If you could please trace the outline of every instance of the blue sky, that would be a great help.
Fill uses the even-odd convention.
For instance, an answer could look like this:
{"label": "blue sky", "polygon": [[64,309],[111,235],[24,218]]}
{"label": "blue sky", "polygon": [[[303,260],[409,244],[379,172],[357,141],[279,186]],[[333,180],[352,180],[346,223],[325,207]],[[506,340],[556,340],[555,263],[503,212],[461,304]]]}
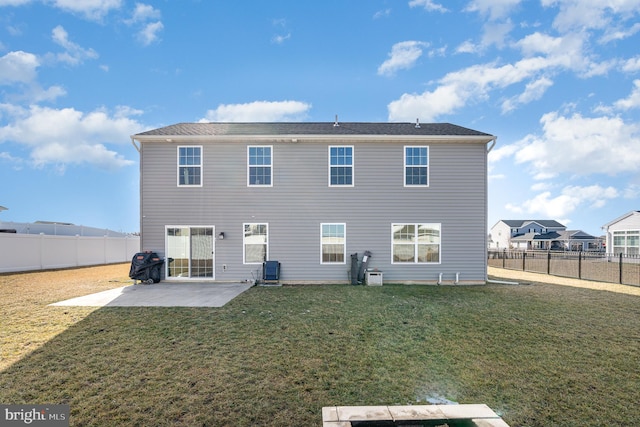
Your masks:
{"label": "blue sky", "polygon": [[127,231],[138,231],[138,154],[129,140],[133,133],[179,122],[214,121],[333,121],[336,113],[341,121],[397,121],[450,122],[498,136],[498,143],[489,156],[489,228],[501,219],[555,219],[572,228],[599,235],[603,224],[639,208],[640,172],[640,0],[478,0],[456,1],[433,0],[215,1],[195,0],[139,2],[120,0],[0,0],[0,205],[10,209],[0,213],[0,220],[22,222],[49,220]]}

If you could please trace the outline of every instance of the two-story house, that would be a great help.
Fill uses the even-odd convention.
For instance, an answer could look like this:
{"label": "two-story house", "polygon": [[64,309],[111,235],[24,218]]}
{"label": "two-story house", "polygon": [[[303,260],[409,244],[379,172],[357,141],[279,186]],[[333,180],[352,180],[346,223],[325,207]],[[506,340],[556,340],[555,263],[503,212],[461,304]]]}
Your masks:
{"label": "two-story house", "polygon": [[526,249],[526,240],[524,241],[525,247],[521,247],[522,241],[512,241],[512,239],[529,235],[545,235],[549,233],[558,233],[566,230],[566,226],[554,220],[499,220],[490,230],[491,239],[490,246],[491,249],[513,249],[515,248]]}
{"label": "two-story house", "polygon": [[592,251],[602,250],[602,242],[600,238],[591,235],[581,230],[567,230],[564,225],[554,220],[500,220],[490,229],[489,249],[547,250]]}
{"label": "two-story house", "polygon": [[487,146],[495,136],[451,124],[389,123],[299,123],[181,123],[133,135],[131,140],[140,154],[140,205],[141,249],[154,251],[166,259],[164,279],[229,282],[260,279],[264,260],[281,262],[280,281],[285,284],[350,283],[351,254],[371,251],[368,267],[382,272],[387,283],[484,283],[486,277],[487,195]]}

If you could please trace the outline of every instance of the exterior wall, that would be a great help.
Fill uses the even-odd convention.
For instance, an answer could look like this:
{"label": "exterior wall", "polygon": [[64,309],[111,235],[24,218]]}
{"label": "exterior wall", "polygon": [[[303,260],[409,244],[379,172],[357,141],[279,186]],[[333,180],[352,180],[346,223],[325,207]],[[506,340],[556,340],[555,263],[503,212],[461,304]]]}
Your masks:
{"label": "exterior wall", "polygon": [[[141,146],[141,216],[142,250],[152,250],[165,257],[165,225],[215,226],[215,234],[225,233],[224,240],[215,240],[215,281],[251,281],[261,265],[243,265],[243,223],[269,223],[269,259],[282,262],[280,281],[298,283],[348,283],[351,254],[358,252],[360,259],[365,249],[373,252],[369,268],[377,268],[384,273],[384,282],[436,283],[441,272],[443,282],[453,282],[458,272],[460,283],[480,283],[486,280],[487,192],[486,145],[481,143],[407,142],[368,142],[362,138],[326,141],[282,142],[272,140],[241,142],[237,140],[208,142],[182,143],[174,138],[173,142],[144,142]],[[441,264],[392,264],[391,223],[441,223]],[[177,149],[178,145],[203,145],[203,187],[178,188],[176,183]],[[247,149],[249,145],[273,145],[273,187],[247,187]],[[328,145],[349,145],[354,147],[354,187],[328,187]],[[429,145],[429,187],[404,188],[404,145]],[[344,264],[320,264],[320,223],[346,223],[346,251]]]}
{"label": "exterior wall", "polygon": [[491,232],[491,238],[493,242],[491,246],[492,249],[502,249],[509,248],[511,233],[511,228],[507,224],[502,221],[500,221],[492,227]]}

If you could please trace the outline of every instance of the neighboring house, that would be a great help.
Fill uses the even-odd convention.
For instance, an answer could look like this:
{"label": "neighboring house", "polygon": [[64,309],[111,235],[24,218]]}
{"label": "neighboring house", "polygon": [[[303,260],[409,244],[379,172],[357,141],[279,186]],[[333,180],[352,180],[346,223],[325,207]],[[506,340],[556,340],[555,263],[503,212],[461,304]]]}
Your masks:
{"label": "neighboring house", "polygon": [[365,250],[372,253],[368,267],[382,272],[386,283],[483,283],[486,279],[487,193],[487,144],[496,140],[492,135],[450,124],[388,123],[181,123],[133,135],[132,142],[140,153],[141,249],[154,251],[166,259],[164,275],[166,280],[251,281],[260,278],[265,260],[280,262],[280,283],[349,283],[352,253],[362,259]]}
{"label": "neighboring house", "polygon": [[632,211],[602,226],[602,228],[605,232],[606,246],[608,253],[629,255],[636,255],[640,254],[640,211]]}
{"label": "neighboring house", "polygon": [[553,231],[542,234],[538,233],[527,233],[512,238],[511,241],[515,248],[529,250],[557,250],[580,251],[598,251],[602,250],[602,239],[588,234],[580,230],[567,230],[563,231]]}
{"label": "neighboring house", "polygon": [[538,234],[539,235],[555,232],[566,231],[566,227],[562,224],[554,220],[500,220],[491,228],[490,249],[508,249],[527,248],[520,246],[520,240],[516,243],[512,242],[513,238],[523,236],[529,233],[532,235]]}
{"label": "neighboring house", "polygon": [[591,235],[580,230],[567,230],[564,225],[554,220],[500,220],[491,230],[491,240],[490,249],[548,250],[591,251],[597,251],[602,250],[602,239]]}

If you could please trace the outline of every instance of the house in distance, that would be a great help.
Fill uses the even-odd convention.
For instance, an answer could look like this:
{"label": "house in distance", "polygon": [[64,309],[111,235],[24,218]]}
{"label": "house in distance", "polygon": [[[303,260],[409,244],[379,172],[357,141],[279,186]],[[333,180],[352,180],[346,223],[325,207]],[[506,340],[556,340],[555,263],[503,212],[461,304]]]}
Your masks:
{"label": "house in distance", "polygon": [[351,254],[372,253],[367,267],[382,272],[386,283],[484,283],[486,279],[487,193],[487,153],[496,141],[496,136],[447,123],[342,123],[336,122],[263,123],[180,123],[132,135],[132,142],[140,154],[140,211],[141,249],[156,252],[165,259],[163,280],[224,282],[260,280],[264,261],[280,262],[280,280],[283,284],[350,283]]}

